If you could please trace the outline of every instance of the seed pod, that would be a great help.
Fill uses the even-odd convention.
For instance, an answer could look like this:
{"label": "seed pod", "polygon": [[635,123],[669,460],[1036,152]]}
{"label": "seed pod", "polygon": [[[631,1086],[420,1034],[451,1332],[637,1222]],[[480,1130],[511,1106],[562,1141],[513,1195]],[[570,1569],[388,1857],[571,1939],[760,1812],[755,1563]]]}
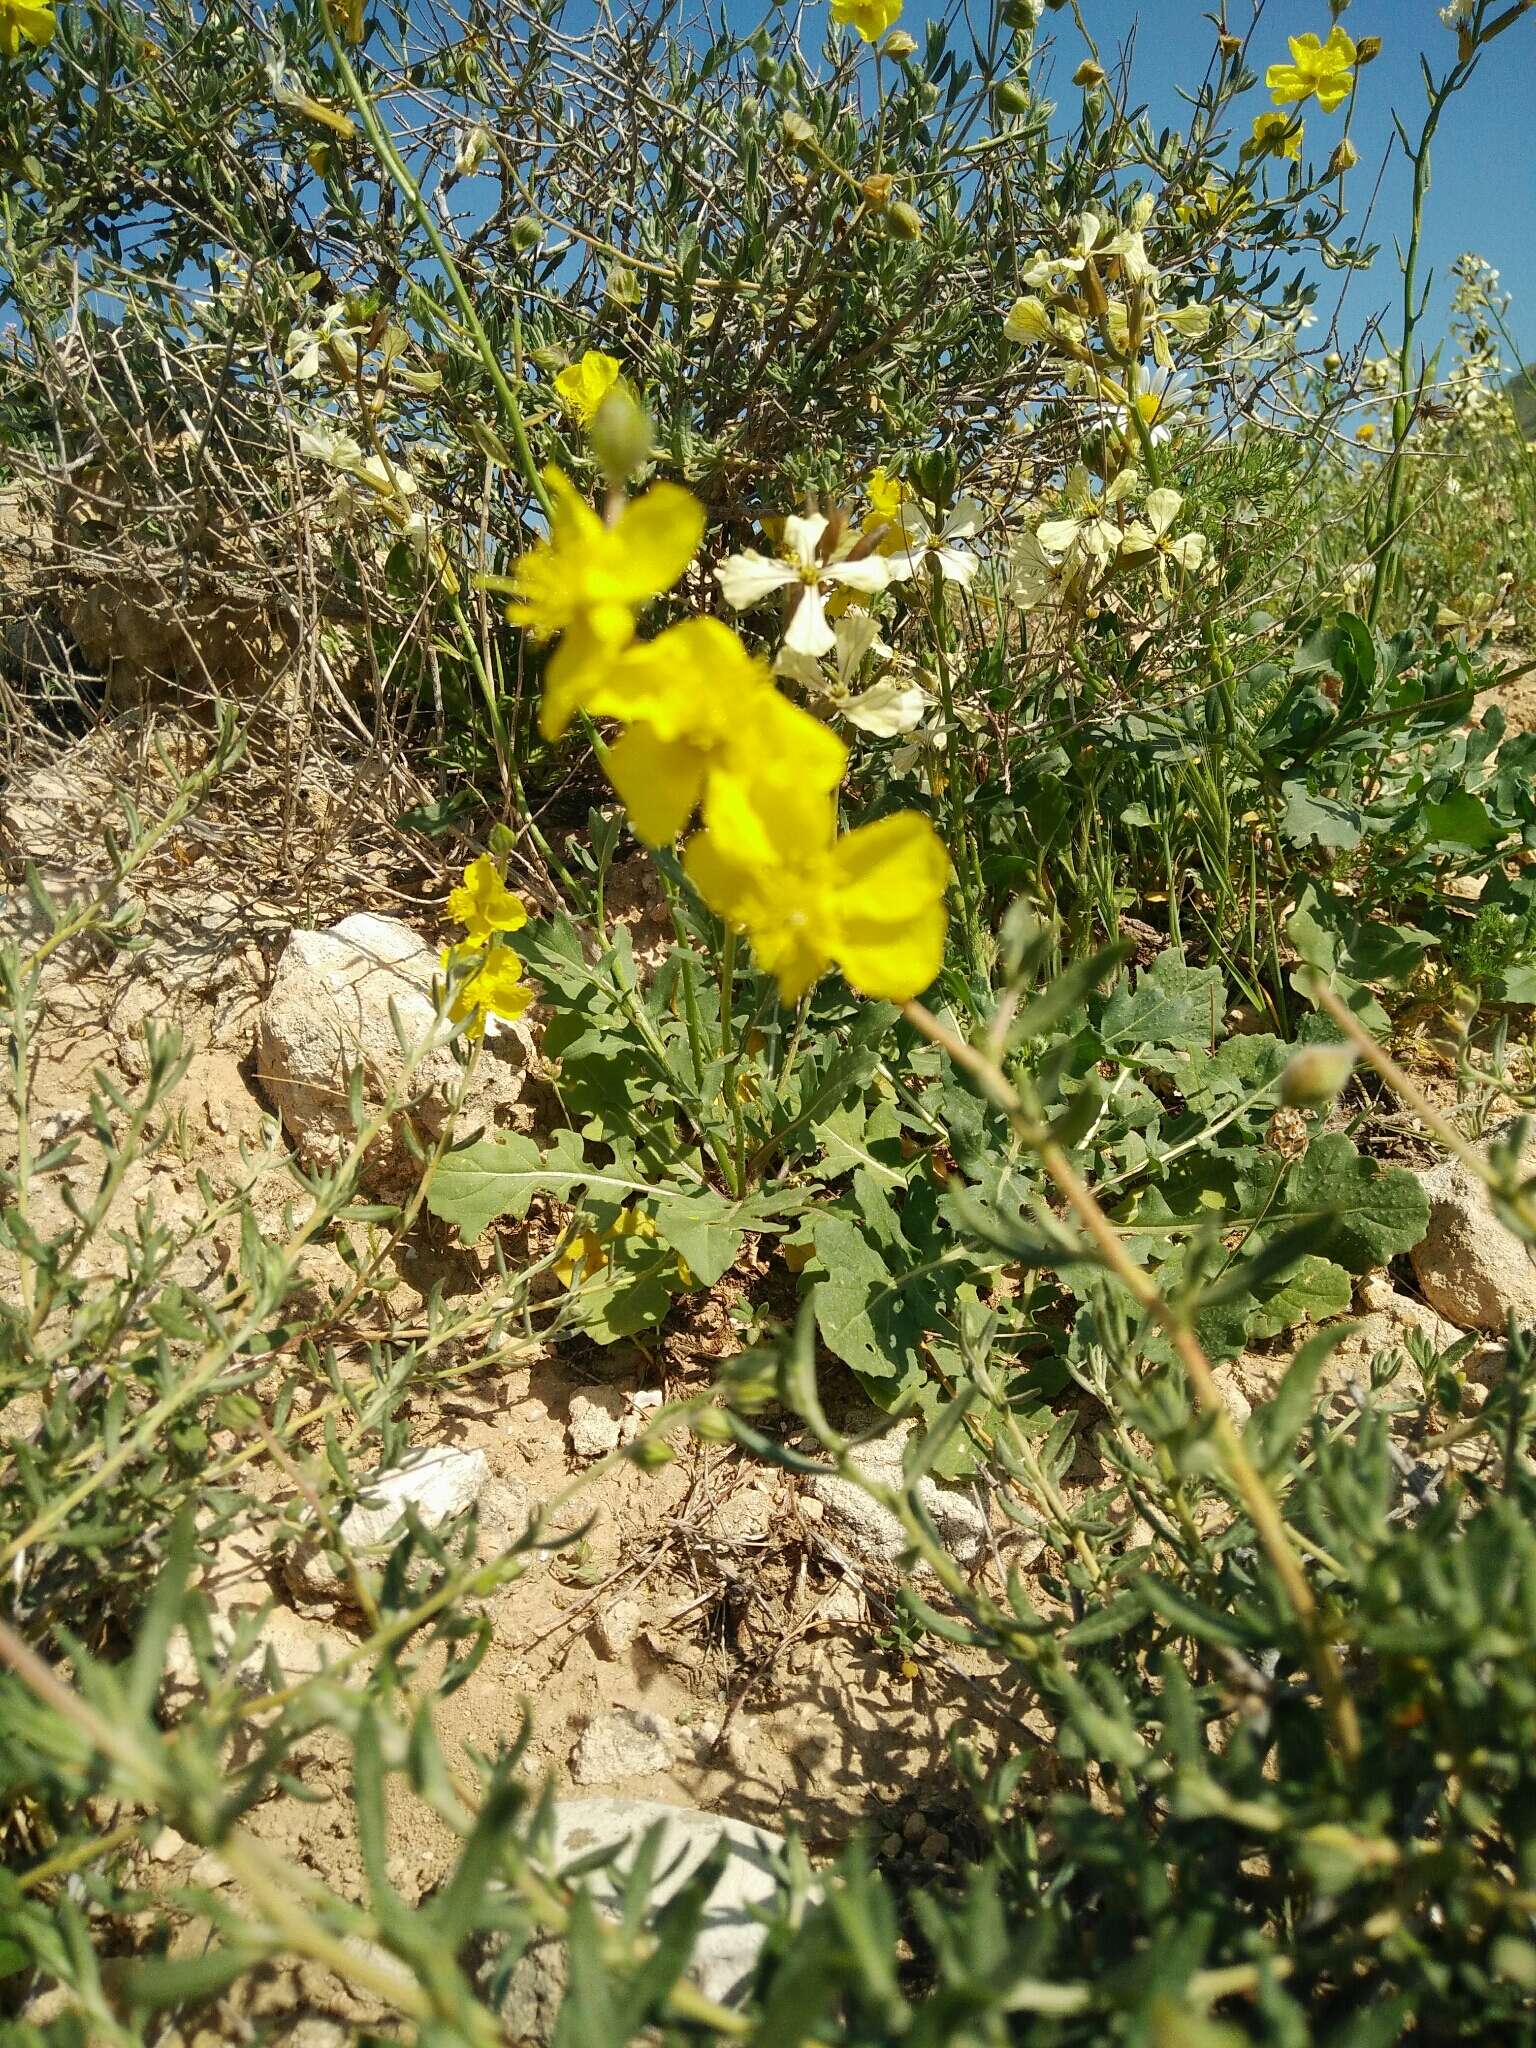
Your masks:
{"label": "seed pod", "polygon": [[514,248],[523,252],[530,251],[542,241],[543,229],[540,223],[530,216],[521,216],[512,222],[509,229],[509,238]]}
{"label": "seed pod", "polygon": [[915,54],[918,46],[915,38],[905,31],[897,29],[888,36],[884,45],[884,53],[896,60],[903,60]]}
{"label": "seed pod", "polygon": [[921,239],[923,232],[923,220],[915,208],[905,201],[897,201],[889,207],[886,216],[893,234],[899,239],[910,242],[915,242]]}
{"label": "seed pod", "polygon": [[1033,98],[1027,86],[1015,80],[1006,80],[995,89],[993,96],[994,106],[1000,114],[1016,115],[1026,113],[1033,104]]}
{"label": "seed pod", "polygon": [[1356,46],[1356,62],[1358,67],[1363,67],[1373,61],[1380,53],[1382,46],[1382,37],[1373,35],[1362,38]]}
{"label": "seed pod", "polygon": [[1329,177],[1341,176],[1358,163],[1358,153],[1348,138],[1343,138],[1336,146],[1329,159],[1325,175]]}

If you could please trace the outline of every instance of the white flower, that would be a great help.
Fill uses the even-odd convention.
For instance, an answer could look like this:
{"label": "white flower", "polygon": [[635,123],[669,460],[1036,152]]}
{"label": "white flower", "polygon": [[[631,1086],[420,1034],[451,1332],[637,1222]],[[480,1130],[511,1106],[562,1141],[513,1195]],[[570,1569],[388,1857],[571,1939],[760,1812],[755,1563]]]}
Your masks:
{"label": "white flower", "polygon": [[1022,281],[1032,290],[1060,294],[1092,261],[1099,264],[1118,258],[1120,273],[1129,284],[1145,287],[1149,296],[1156,297],[1160,276],[1147,253],[1141,231],[1150,219],[1151,208],[1138,201],[1132,228],[1113,230],[1114,224],[1087,210],[1078,219],[1074,245],[1068,253],[1058,256],[1040,254],[1023,270]]}
{"label": "white flower", "polygon": [[334,351],[347,371],[355,371],[359,359],[354,336],[362,330],[354,325],[346,325],[346,303],[338,299],[322,316],[314,327],[297,326],[289,330],[284,353],[289,376],[295,381],[309,381],[317,375],[321,367],[323,352]]}
{"label": "white flower", "polygon": [[1165,486],[1149,493],[1144,507],[1145,519],[1133,522],[1127,529],[1121,541],[1121,557],[1134,564],[1155,558],[1165,588],[1167,581],[1167,565],[1171,563],[1184,574],[1197,574],[1206,559],[1207,545],[1204,535],[1193,532],[1174,538],[1171,529],[1183,506],[1182,494]]}
{"label": "white flower", "polygon": [[379,453],[365,452],[353,436],[339,429],[309,426],[299,428],[297,437],[300,454],[318,462],[351,481],[339,483],[332,497],[332,509],[339,512],[354,510],[367,503],[351,486],[361,484],[377,499],[402,499],[414,496],[418,483],[409,468]]}
{"label": "white flower", "polygon": [[904,545],[889,557],[892,575],[898,578],[916,574],[925,564],[932,564],[944,580],[969,587],[979,564],[973,552],[957,547],[954,543],[974,536],[986,510],[977,500],[966,497],[958,499],[940,527],[935,528],[920,507],[913,502],[903,506],[900,516],[901,535]]}
{"label": "white flower", "polygon": [[834,674],[829,677],[823,665],[785,646],[775,660],[775,671],[796,681],[817,694],[852,725],[877,737],[891,737],[915,730],[931,706],[932,698],[913,678],[885,673],[860,694],[854,691],[858,675],[871,654],[882,662],[891,659],[892,649],[880,640],[878,622],[864,612],[850,610],[835,622]]}
{"label": "white flower", "polygon": [[830,523],[824,516],[791,516],[784,519],[781,557],[775,558],[750,549],[724,559],[714,571],[725,601],[736,610],[749,609],[776,592],[799,586],[784,632],[783,647],[793,653],[815,659],[832,651],[837,639],[826,612],[825,589],[840,586],[872,595],[884,590],[894,574],[890,559],[877,553],[852,560],[840,558],[839,549],[853,546],[859,536],[851,531],[825,561],[819,553]]}
{"label": "white flower", "polygon": [[1085,572],[1089,581],[1096,581],[1117,555],[1123,535],[1120,526],[1105,514],[1141,489],[1139,473],[1133,468],[1124,469],[1096,499],[1085,466],[1077,465],[1068,477],[1064,495],[1068,511],[1065,517],[1044,521],[1036,526],[1034,537],[1045,556],[1058,558],[1053,567],[1055,575],[1063,581]]}
{"label": "white flower", "polygon": [[466,131],[455,131],[455,154],[447,174],[450,180],[472,173],[490,152],[492,144],[490,133],[483,124],[476,123]]}
{"label": "white flower", "polygon": [[1169,369],[1158,368],[1146,376],[1126,412],[1123,423],[1126,436],[1138,438],[1132,413],[1138,414],[1154,447],[1166,443],[1188,406],[1192,393],[1188,377]]}
{"label": "white flower", "polygon": [[1064,595],[1062,565],[1052,559],[1034,531],[1025,530],[1019,537],[1010,555],[1009,595],[1022,610],[1034,610],[1059,603]]}

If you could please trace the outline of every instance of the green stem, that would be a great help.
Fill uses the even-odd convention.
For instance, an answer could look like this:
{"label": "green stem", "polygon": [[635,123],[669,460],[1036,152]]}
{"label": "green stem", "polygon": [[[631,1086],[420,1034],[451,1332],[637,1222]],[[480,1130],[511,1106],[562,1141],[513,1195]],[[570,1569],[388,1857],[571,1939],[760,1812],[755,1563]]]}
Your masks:
{"label": "green stem", "polygon": [[[547,516],[552,504],[529,445],[520,402],[501,365],[445,239],[430,212],[418,186],[380,120],[339,39],[332,16],[330,0],[321,0],[322,16],[331,54],[367,135],[417,221],[445,275],[465,325],[471,335],[498,396],[504,418],[511,433],[521,469],[532,494]],[[514,345],[520,350],[517,311],[513,311]]]}

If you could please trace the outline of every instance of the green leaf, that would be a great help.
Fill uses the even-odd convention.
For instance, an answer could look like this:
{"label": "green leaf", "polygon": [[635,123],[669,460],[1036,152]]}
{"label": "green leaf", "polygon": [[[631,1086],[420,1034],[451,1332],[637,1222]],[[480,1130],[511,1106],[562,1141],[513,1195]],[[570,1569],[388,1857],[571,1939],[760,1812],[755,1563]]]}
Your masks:
{"label": "green leaf", "polygon": [[858,1373],[878,1381],[901,1375],[915,1359],[925,1325],[914,1290],[905,1288],[864,1232],[847,1217],[834,1214],[818,1217],[813,1228],[817,1260],[828,1276],[818,1282],[812,1297],[818,1330],[826,1347]]}
{"label": "green leaf", "polygon": [[774,1228],[786,1205],[762,1194],[734,1200],[705,1188],[690,1193],[660,1196],[651,1211],[659,1237],[682,1257],[695,1281],[706,1288],[715,1285],[736,1261],[746,1230],[761,1231]]}
{"label": "green leaf", "polygon": [[1245,1318],[1244,1330],[1249,1340],[1275,1337],[1301,1323],[1318,1322],[1347,1311],[1353,1298],[1350,1274],[1330,1260],[1316,1255],[1305,1255],[1297,1263],[1292,1271],[1272,1290],[1261,1294],[1260,1304]]}
{"label": "green leaf", "polygon": [[1362,835],[1361,815],[1357,808],[1334,797],[1311,794],[1301,781],[1291,781],[1284,785],[1286,801],[1279,828],[1283,836],[1298,845],[1314,843],[1327,848],[1349,850],[1359,845]]}
{"label": "green leaf", "polygon": [[1227,1002],[1221,972],[1213,967],[1191,967],[1177,949],[1169,948],[1141,973],[1133,989],[1119,989],[1106,1005],[1100,1025],[1100,1035],[1107,1049],[1118,1047],[1124,1054],[1142,1046],[1178,1050],[1206,1050],[1212,1045]]}
{"label": "green leaf", "polygon": [[1328,1243],[1332,1260],[1352,1273],[1368,1272],[1420,1243],[1428,1224],[1428,1200],[1416,1176],[1402,1168],[1380,1168],[1360,1154],[1344,1132],[1330,1132],[1317,1139],[1290,1171],[1263,1224],[1267,1230],[1293,1225],[1313,1217],[1332,1217],[1335,1226]]}
{"label": "green leaf", "polygon": [[900,1123],[893,1105],[880,1102],[866,1119],[860,1111],[841,1113],[812,1125],[812,1134],[823,1146],[823,1168],[829,1179],[861,1167],[884,1186],[904,1189],[908,1173],[900,1167]]}
{"label": "green leaf", "polygon": [[1500,843],[1505,834],[1492,819],[1484,802],[1466,789],[1454,791],[1443,800],[1424,804],[1421,815],[1426,834],[1426,845],[1430,851],[1484,851]]}
{"label": "green leaf", "polygon": [[603,1170],[586,1164],[580,1139],[572,1131],[560,1131],[548,1155],[542,1155],[533,1140],[515,1135],[482,1140],[448,1153],[439,1165],[428,1192],[427,1205],[433,1215],[457,1227],[464,1242],[473,1242],[496,1216],[509,1215],[520,1219],[537,1193],[574,1205],[581,1196],[624,1203],[637,1196],[673,1195],[677,1192],[624,1172]]}

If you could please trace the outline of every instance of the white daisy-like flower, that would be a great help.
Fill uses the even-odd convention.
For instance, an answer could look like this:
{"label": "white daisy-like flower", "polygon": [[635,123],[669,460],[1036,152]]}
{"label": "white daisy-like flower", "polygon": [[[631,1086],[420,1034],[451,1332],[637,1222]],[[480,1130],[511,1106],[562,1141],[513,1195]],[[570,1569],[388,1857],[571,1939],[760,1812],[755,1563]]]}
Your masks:
{"label": "white daisy-like flower", "polygon": [[934,566],[943,579],[969,587],[979,566],[976,554],[955,544],[975,535],[985,515],[985,509],[976,499],[959,498],[940,526],[935,527],[918,504],[909,503],[902,508],[900,522],[903,545],[888,558],[893,575],[899,578],[914,575],[925,566]]}
{"label": "white daisy-like flower", "polygon": [[747,610],[779,592],[798,589],[790,604],[782,644],[791,653],[817,659],[833,650],[837,640],[826,610],[827,594],[839,587],[874,595],[885,589],[893,576],[892,559],[875,552],[849,560],[845,551],[858,543],[858,532],[852,529],[823,559],[821,552],[830,522],[822,515],[790,516],[784,520],[780,557],[769,557],[753,549],[729,556],[714,571],[725,601],[735,610]]}

